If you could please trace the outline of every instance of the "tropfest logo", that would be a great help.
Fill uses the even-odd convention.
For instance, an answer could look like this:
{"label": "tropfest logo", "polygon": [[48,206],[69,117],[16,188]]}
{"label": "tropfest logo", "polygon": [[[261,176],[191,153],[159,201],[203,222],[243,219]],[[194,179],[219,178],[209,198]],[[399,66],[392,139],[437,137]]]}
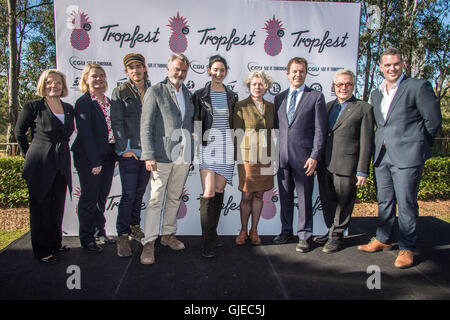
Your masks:
{"label": "tropfest logo", "polygon": [[70,38],[70,42],[73,48],[80,51],[84,50],[88,48],[90,44],[90,38],[88,33],[91,29],[91,23],[90,19],[86,13],[80,10],[79,6],[73,5],[67,8],[66,12],[69,16],[67,20],[67,27],[72,30]]}

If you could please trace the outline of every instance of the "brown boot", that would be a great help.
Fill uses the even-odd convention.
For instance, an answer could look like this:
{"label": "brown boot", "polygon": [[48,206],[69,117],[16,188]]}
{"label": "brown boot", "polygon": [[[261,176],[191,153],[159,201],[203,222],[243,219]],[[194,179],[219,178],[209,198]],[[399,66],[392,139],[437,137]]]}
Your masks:
{"label": "brown boot", "polygon": [[180,241],[176,238],[174,234],[169,234],[171,235],[164,235],[161,237],[161,241],[160,241],[163,246],[168,246],[173,250],[181,250],[185,248],[185,245]]}
{"label": "brown boot", "polygon": [[395,267],[403,269],[411,267],[413,264],[413,252],[410,250],[400,250],[398,255],[394,263]]}
{"label": "brown boot", "polygon": [[257,230],[255,230],[251,229],[250,232],[250,240],[252,245],[259,245],[261,244],[261,240],[257,232]]}
{"label": "brown boot", "polygon": [[237,245],[241,245],[245,244],[245,243],[248,238],[248,234],[246,230],[241,230],[238,236],[235,240],[235,242]]}
{"label": "brown boot", "polygon": [[155,240],[148,242],[144,245],[140,259],[141,264],[151,264],[155,263],[154,251],[155,241]]}
{"label": "brown boot", "polygon": [[129,238],[128,234],[121,234],[117,239],[117,255],[120,257],[129,257],[133,254],[132,253],[131,247],[129,242]]}
{"label": "brown boot", "polygon": [[357,247],[359,249],[358,250],[371,253],[383,250],[390,250],[392,249],[392,245],[390,244],[385,244],[381,242],[380,242],[374,238],[372,238],[370,242],[366,245],[361,245]]}

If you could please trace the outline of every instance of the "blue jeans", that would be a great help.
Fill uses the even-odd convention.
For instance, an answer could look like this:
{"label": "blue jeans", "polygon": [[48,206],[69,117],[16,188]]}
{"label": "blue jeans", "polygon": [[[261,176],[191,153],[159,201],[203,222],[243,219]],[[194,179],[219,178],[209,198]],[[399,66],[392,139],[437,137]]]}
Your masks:
{"label": "blue jeans", "polygon": [[133,157],[120,157],[119,162],[119,169],[122,187],[122,194],[118,209],[118,215],[116,224],[117,234],[130,234],[131,230],[130,225],[139,225],[142,205],[142,199],[147,187],[151,173],[146,170],[144,161],[137,160]]}

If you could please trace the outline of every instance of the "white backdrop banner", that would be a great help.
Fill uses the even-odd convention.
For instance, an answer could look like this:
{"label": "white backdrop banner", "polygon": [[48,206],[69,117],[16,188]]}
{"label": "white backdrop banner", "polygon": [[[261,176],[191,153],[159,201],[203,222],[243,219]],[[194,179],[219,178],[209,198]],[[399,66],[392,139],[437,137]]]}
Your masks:
{"label": "white backdrop banner", "polygon": [[[97,62],[105,68],[108,80],[108,97],[117,85],[127,80],[122,62],[122,57],[131,52],[140,53],[145,56],[150,79],[153,84],[165,79],[167,59],[172,52],[184,53],[192,63],[185,84],[192,91],[202,88],[209,79],[207,73],[208,58],[218,53],[226,58],[230,67],[225,84],[238,93],[240,101],[250,95],[243,82],[249,71],[263,70],[272,76],[275,82],[264,98],[272,102],[275,95],[290,87],[286,72],[286,65],[289,59],[295,56],[307,58],[308,65],[307,85],[323,93],[327,102],[335,98],[332,88],[332,78],[337,69],[348,68],[356,72],[359,35],[360,3],[322,3],[289,1],[235,0],[220,1],[212,0],[137,0],[121,1],[99,0],[54,0],[57,68],[66,74],[69,88],[69,96],[64,100],[73,104],[81,95],[78,86],[82,70],[87,62]],[[178,217],[178,235],[201,235],[199,211],[199,196],[202,191],[198,166],[192,166],[183,194]],[[228,185],[225,190],[224,207],[219,225],[219,234],[235,235],[240,230],[238,177],[236,169],[232,187]],[[263,235],[271,235],[280,233],[279,200],[275,176],[275,188],[265,193],[263,212],[258,231]],[[63,229],[65,235],[78,235],[77,205],[80,190],[77,173],[73,169],[73,189],[72,198],[67,195]],[[115,225],[121,193],[120,176],[116,169],[112,188],[106,204],[107,234],[116,235]],[[314,234],[322,234],[326,232],[322,217],[316,183],[314,195]],[[149,196],[148,189],[142,207],[143,215]]]}

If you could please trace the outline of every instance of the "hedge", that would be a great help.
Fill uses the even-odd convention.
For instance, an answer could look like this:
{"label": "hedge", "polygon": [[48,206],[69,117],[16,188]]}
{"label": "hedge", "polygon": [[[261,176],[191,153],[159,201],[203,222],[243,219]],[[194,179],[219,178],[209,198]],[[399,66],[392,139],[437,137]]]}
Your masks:
{"label": "hedge", "polygon": [[[434,157],[426,160],[424,167],[418,193],[418,200],[432,200],[437,199],[448,200],[450,193],[450,157]],[[373,175],[373,169],[371,165],[369,179],[363,188],[358,188],[357,196],[358,202],[376,202],[376,193]]]}
{"label": "hedge", "polygon": [[[22,157],[2,157],[0,160],[0,207],[21,207],[28,206],[28,190],[25,181],[21,176],[24,160]],[[421,181],[419,188],[418,199],[423,200],[441,199],[446,200],[450,197],[450,157],[433,157],[426,162],[424,168]],[[366,186],[358,188],[357,197],[357,202],[376,202],[376,192],[373,179],[372,167]]]}
{"label": "hedge", "polygon": [[21,207],[28,206],[29,195],[28,194],[28,189],[25,181],[22,177],[22,171],[24,163],[24,159],[19,156],[15,157],[0,157],[0,207]]}

